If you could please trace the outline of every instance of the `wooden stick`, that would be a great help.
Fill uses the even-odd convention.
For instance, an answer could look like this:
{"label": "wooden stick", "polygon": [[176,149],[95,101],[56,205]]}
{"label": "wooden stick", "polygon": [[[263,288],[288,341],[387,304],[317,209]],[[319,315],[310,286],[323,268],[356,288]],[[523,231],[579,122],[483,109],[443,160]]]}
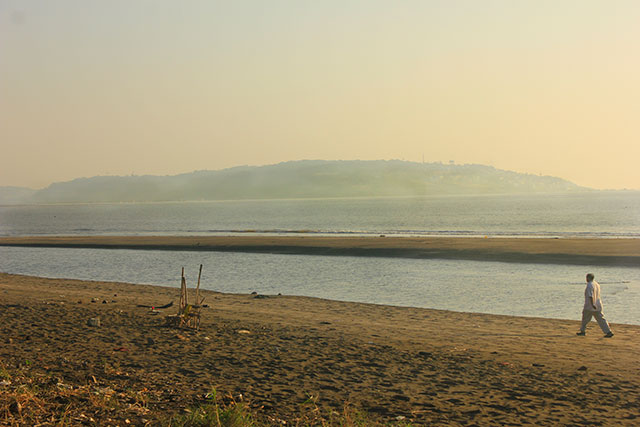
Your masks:
{"label": "wooden stick", "polygon": [[181,301],[180,308],[183,312],[188,303],[186,284],[186,280],[184,274],[184,267],[182,267],[181,284]]}
{"label": "wooden stick", "polygon": [[183,291],[182,291],[184,295],[184,306],[185,308],[188,304],[188,290],[186,282],[186,278],[183,277],[182,281],[183,285]]}
{"label": "wooden stick", "polygon": [[201,303],[199,297],[199,290],[200,286],[201,276],[203,265],[201,264],[199,269],[199,273],[198,278],[196,292],[195,303],[196,305],[200,305]]}
{"label": "wooden stick", "polygon": [[181,288],[180,296],[179,313],[181,313],[183,309],[184,300],[183,295],[183,291],[184,273],[184,267],[182,267],[181,282],[180,284]]}

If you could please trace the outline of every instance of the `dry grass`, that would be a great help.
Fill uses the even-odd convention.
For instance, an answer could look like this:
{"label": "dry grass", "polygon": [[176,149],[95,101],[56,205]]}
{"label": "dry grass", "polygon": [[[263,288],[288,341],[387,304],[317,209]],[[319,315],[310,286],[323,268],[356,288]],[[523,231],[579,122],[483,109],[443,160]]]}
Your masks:
{"label": "dry grass", "polygon": [[146,390],[132,390],[118,391],[94,379],[92,383],[81,385],[65,384],[57,377],[32,371],[27,361],[23,366],[10,370],[0,363],[0,425],[19,426],[72,426],[79,425],[116,424],[150,425],[152,420],[143,418],[148,412]]}
{"label": "dry grass", "polygon": [[[220,427],[312,426],[333,427],[387,426],[364,413],[346,403],[342,412],[322,413],[313,396],[301,403],[298,413],[286,419],[271,416],[251,408],[248,404],[229,395],[220,397],[215,390],[208,394],[205,401],[199,404],[181,407],[184,403],[176,402],[172,412],[154,410],[149,403],[155,395],[147,389],[135,390],[118,390],[116,385],[111,386],[95,379],[84,385],[65,384],[55,377],[31,371],[29,362],[25,362],[21,367],[10,369],[0,362],[0,425],[15,426],[133,425],[138,426],[197,427],[211,426]],[[401,420],[392,425],[409,426],[405,421]]]}

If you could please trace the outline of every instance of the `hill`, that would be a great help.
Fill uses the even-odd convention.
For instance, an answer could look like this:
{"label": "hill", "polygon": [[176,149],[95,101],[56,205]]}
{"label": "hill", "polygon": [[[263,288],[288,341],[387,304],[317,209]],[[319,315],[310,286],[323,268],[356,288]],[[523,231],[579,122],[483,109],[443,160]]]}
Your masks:
{"label": "hill", "polygon": [[389,161],[338,161],[304,160],[257,167],[244,166],[215,171],[200,171],[172,176],[102,176],[75,179],[67,182],[55,183],[44,189],[26,195],[22,202],[37,203],[108,202],[129,202],[300,198],[395,196],[458,194],[497,194],[559,192],[585,190],[568,181],[555,177],[516,173],[481,165],[447,165],[439,163],[417,163],[393,160]]}

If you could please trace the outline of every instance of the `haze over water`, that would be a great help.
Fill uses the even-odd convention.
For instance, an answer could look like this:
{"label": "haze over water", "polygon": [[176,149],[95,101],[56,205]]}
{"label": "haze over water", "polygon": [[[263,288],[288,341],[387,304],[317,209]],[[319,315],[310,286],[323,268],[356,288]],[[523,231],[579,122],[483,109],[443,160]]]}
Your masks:
{"label": "haze over water", "polygon": [[548,195],[458,196],[343,199],[240,201],[170,203],[27,206],[0,206],[0,235],[8,236],[17,235],[194,235],[252,233],[284,234],[289,233],[481,236],[602,237],[640,237],[640,192],[594,192]]}

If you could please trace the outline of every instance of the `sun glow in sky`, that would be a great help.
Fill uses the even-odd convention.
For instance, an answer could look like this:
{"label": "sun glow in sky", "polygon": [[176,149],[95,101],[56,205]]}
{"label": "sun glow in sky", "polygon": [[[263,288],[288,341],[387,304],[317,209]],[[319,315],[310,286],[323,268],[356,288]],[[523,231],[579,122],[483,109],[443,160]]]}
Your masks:
{"label": "sun glow in sky", "polygon": [[396,159],[488,164],[502,169],[557,176],[594,188],[640,188],[640,1],[592,1],[446,0],[392,1],[163,1],[0,1],[0,184],[42,188],[53,182],[94,175],[167,174],[304,159]]}

